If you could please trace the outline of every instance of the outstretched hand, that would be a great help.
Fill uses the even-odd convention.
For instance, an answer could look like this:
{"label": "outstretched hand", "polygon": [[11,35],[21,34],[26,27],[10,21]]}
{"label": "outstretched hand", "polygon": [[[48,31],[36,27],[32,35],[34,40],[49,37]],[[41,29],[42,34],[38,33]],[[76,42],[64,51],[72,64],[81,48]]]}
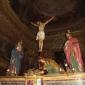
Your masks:
{"label": "outstretched hand", "polygon": [[52,16],[50,19],[45,22],[45,26],[47,24],[54,19],[55,16]]}
{"label": "outstretched hand", "polygon": [[56,17],[54,16],[50,17],[53,19]]}
{"label": "outstretched hand", "polygon": [[31,23],[32,25],[38,27],[38,25],[32,22]]}
{"label": "outstretched hand", "polygon": [[33,25],[35,24],[33,22],[29,22]]}

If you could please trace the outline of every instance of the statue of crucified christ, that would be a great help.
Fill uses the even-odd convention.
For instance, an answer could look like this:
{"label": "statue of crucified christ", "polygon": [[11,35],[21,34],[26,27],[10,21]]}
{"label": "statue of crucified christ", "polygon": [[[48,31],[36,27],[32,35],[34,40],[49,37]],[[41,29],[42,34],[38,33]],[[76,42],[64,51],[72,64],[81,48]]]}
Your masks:
{"label": "statue of crucified christ", "polygon": [[44,29],[47,23],[48,24],[54,17],[55,16],[52,17],[48,20],[45,22],[37,21],[36,25],[35,23],[30,23],[33,25],[39,28],[39,30],[37,34],[36,39],[37,40],[39,41],[39,52],[42,52],[43,48],[43,42],[45,38],[45,34]]}

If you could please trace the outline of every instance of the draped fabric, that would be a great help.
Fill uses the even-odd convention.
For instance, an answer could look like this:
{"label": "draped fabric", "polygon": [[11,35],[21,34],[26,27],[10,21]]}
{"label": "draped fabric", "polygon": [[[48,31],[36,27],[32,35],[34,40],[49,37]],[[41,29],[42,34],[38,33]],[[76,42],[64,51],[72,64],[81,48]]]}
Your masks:
{"label": "draped fabric", "polygon": [[[65,44],[64,52],[65,52],[68,64],[72,64],[77,70],[78,67],[79,66],[84,67],[83,66],[83,64],[82,57],[80,49],[78,40],[76,38],[72,38],[68,40],[67,40]],[[77,66],[77,65],[78,65],[78,66]]]}
{"label": "draped fabric", "polygon": [[[21,52],[19,52],[14,48],[11,53],[11,60],[10,61],[11,67],[15,67],[16,69],[16,74],[18,75],[20,72],[21,64],[21,60],[23,57],[23,53]],[[13,63],[13,61],[14,61],[14,62]]]}

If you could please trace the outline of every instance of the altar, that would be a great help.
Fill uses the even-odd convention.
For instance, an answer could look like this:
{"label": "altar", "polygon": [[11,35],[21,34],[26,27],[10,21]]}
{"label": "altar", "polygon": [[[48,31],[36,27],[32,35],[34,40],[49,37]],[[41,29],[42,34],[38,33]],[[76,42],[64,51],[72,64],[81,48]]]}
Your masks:
{"label": "altar", "polygon": [[31,76],[13,76],[15,77],[11,76],[1,76],[0,79],[0,85],[85,85],[85,73],[65,73],[63,74],[46,75],[40,76],[35,75]]}

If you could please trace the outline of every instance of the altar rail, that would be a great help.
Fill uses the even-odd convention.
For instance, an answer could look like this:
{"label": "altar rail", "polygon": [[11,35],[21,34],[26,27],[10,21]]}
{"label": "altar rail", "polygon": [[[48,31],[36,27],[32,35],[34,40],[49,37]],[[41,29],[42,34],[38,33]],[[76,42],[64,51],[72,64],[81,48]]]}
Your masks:
{"label": "altar rail", "polygon": [[60,74],[53,76],[52,75],[50,76],[46,75],[48,76],[35,76],[37,75],[29,76],[19,76],[13,77],[5,76],[7,77],[1,76],[0,79],[0,85],[85,85],[85,73],[78,73],[76,74]]}

